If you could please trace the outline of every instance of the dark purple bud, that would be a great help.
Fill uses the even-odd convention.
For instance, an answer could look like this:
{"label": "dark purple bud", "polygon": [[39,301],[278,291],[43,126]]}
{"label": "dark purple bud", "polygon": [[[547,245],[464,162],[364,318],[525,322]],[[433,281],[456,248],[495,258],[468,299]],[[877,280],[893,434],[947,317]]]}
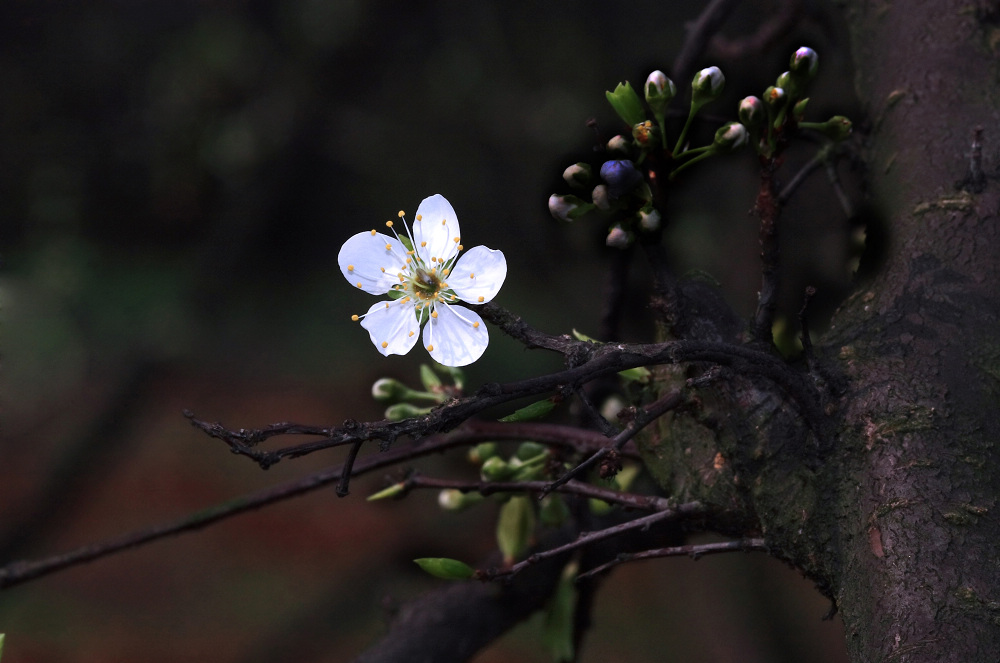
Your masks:
{"label": "dark purple bud", "polygon": [[638,185],[643,179],[641,174],[635,167],[634,163],[630,160],[612,160],[604,163],[600,170],[600,177],[607,183],[609,196],[613,200],[625,195]]}

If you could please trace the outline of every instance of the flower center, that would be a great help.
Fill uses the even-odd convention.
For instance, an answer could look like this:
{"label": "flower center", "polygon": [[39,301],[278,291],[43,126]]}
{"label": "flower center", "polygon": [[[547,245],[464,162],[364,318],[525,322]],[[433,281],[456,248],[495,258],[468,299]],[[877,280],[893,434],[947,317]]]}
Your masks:
{"label": "flower center", "polygon": [[413,291],[415,295],[422,299],[434,299],[441,288],[441,282],[436,273],[429,272],[419,267],[414,271],[412,281]]}

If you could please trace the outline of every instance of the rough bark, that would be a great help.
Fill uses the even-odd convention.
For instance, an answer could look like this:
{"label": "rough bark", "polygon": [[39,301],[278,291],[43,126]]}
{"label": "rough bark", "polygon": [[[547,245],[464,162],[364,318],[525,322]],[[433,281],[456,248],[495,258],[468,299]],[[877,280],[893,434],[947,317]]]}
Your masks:
{"label": "rough bark", "polygon": [[[894,3],[857,1],[848,6],[857,71],[857,86],[869,120],[864,134],[872,208],[888,234],[887,260],[876,277],[840,308],[830,332],[816,343],[817,362],[810,371],[822,395],[827,421],[807,423],[788,397],[766,381],[723,375],[688,410],[671,414],[644,446],[647,463],[667,490],[686,499],[698,499],[741,508],[747,520],[726,525],[762,531],[774,553],[802,569],[834,600],[843,617],[852,661],[995,661],[1000,649],[1000,305],[1000,238],[997,230],[1000,189],[994,176],[1000,87],[1000,12],[957,1]],[[978,173],[972,145],[977,126],[983,129],[986,173]],[[666,371],[659,376],[668,383],[681,377]]]}

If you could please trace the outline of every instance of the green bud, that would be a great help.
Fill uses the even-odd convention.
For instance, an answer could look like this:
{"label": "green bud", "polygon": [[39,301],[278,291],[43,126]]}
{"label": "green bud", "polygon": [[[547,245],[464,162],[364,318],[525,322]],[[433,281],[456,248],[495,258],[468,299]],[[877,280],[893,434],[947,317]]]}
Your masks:
{"label": "green bud", "polygon": [[513,497],[502,506],[499,514],[496,533],[498,546],[503,556],[504,565],[510,565],[527,551],[534,531],[535,523],[534,507],[530,498],[523,495],[518,495]]}
{"label": "green bud", "polygon": [[612,511],[614,505],[599,499],[593,498],[589,498],[587,503],[592,514],[596,516],[601,516],[606,515]]}
{"label": "green bud", "polygon": [[661,70],[656,70],[647,77],[644,87],[645,98],[649,106],[658,117],[663,115],[665,108],[676,95],[677,90],[675,85]]}
{"label": "green bud", "polygon": [[779,76],[776,81],[776,86],[784,90],[791,100],[795,100],[799,99],[805,91],[807,80],[801,76],[788,71],[786,71]]}
{"label": "green bud", "polygon": [[384,415],[387,420],[396,421],[422,416],[430,412],[432,408],[426,407],[419,407],[409,403],[404,402],[391,405],[385,410]]}
{"label": "green bud", "polygon": [[494,442],[484,442],[472,447],[469,451],[467,456],[469,461],[476,465],[480,465],[490,458],[497,456],[498,452],[498,445]]}
{"label": "green bud", "polygon": [[513,470],[505,460],[499,456],[494,456],[484,461],[480,469],[480,474],[483,480],[488,481],[505,481],[511,477]]}
{"label": "green bud", "polygon": [[614,155],[627,155],[630,151],[630,144],[627,138],[622,135],[617,135],[608,141],[607,146],[608,152]]}
{"label": "green bud", "polygon": [[713,143],[714,149],[719,152],[731,152],[738,149],[747,143],[749,135],[746,128],[741,124],[737,122],[730,122],[721,127],[716,131]]}
{"label": "green bud", "polygon": [[572,334],[575,339],[580,341],[598,344],[602,342],[596,339],[585,334],[575,329],[572,329]]}
{"label": "green bud", "polygon": [[797,122],[801,122],[804,116],[806,108],[809,102],[809,98],[804,98],[794,104],[792,114]]}
{"label": "green bud", "polygon": [[366,501],[375,501],[389,498],[393,498],[404,494],[405,490],[405,483],[400,482],[383,489],[369,496]]}
{"label": "green bud", "polygon": [[606,97],[616,112],[628,126],[633,126],[645,120],[646,119],[642,104],[637,94],[628,82],[619,83],[614,92],[606,91]]}
{"label": "green bud", "polygon": [[436,577],[447,580],[462,579],[469,579],[475,576],[475,570],[466,564],[458,560],[447,558],[420,558],[414,560],[424,571]]}
{"label": "green bud", "polygon": [[744,98],[740,103],[738,113],[739,120],[745,126],[749,128],[759,128],[764,125],[766,118],[766,111],[763,102],[758,97],[750,95]]}
{"label": "green bud", "polygon": [[725,82],[725,78],[720,69],[715,66],[703,69],[695,74],[692,83],[692,106],[699,107],[704,104],[715,99],[720,96],[724,88]]}
{"label": "green bud", "polygon": [[547,446],[536,442],[527,441],[520,444],[516,452],[516,457],[522,461],[527,461],[537,457],[548,452]]}
{"label": "green bud", "polygon": [[421,380],[425,390],[432,392],[441,391],[442,383],[440,379],[430,366],[421,363],[420,368],[420,372]]}
{"label": "green bud", "polygon": [[775,113],[784,107],[787,102],[787,94],[783,88],[772,86],[766,89],[762,100],[769,112]]}
{"label": "green bud", "polygon": [[555,402],[550,399],[545,399],[523,407],[508,415],[499,419],[500,422],[509,422],[528,421],[538,419],[547,415],[555,406]]}
{"label": "green bud", "polygon": [[610,229],[606,239],[606,245],[611,248],[624,249],[630,245],[633,239],[632,234],[624,230],[621,224],[615,223]]}
{"label": "green bud", "polygon": [[372,387],[372,395],[375,400],[381,403],[391,403],[400,401],[406,399],[412,391],[401,382],[392,378],[381,378],[374,383]]}
{"label": "green bud", "polygon": [[818,54],[812,49],[808,47],[801,47],[793,53],[790,59],[789,69],[795,74],[801,76],[807,81],[815,77],[818,71]]}
{"label": "green bud", "polygon": [[840,141],[849,137],[852,132],[852,123],[850,119],[844,116],[837,115],[831,118],[817,128],[823,134],[835,141]]}
{"label": "green bud", "polygon": [[475,492],[465,492],[455,489],[444,489],[439,492],[438,499],[439,506],[442,510],[449,511],[461,511],[482,501],[486,498],[482,494]]}
{"label": "green bud", "polygon": [[549,494],[540,501],[539,515],[541,523],[550,527],[558,527],[562,525],[569,519],[570,515],[569,509],[561,495],[557,494]]}
{"label": "green bud", "polygon": [[557,220],[569,222],[575,220],[595,208],[593,204],[585,202],[576,196],[570,195],[562,195],[552,194],[548,201],[548,207],[551,215]]}
{"label": "green bud", "polygon": [[582,163],[577,163],[566,168],[563,173],[563,179],[571,186],[578,188],[584,188],[588,186],[592,180],[592,168],[590,164]]}

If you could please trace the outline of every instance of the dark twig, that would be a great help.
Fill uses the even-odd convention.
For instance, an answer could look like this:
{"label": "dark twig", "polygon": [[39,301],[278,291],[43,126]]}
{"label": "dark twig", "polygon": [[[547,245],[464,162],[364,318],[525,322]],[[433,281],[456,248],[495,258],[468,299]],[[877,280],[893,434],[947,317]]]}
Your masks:
{"label": "dark twig", "polygon": [[761,23],[756,32],[750,35],[731,40],[726,40],[720,37],[715,37],[712,41],[710,47],[712,55],[731,61],[738,61],[758,57],[769,49],[784,35],[788,33],[798,20],[803,8],[803,0],[790,0],[781,4],[781,9],[771,15]]}
{"label": "dark twig", "polygon": [[636,553],[621,553],[614,559],[591,569],[577,576],[578,581],[599,575],[620,564],[628,562],[665,557],[687,555],[696,560],[705,555],[738,551],[746,552],[757,551],[766,552],[768,549],[763,538],[748,538],[738,540],[704,544],[692,544],[648,550]]}
{"label": "dark twig", "polygon": [[828,155],[825,148],[822,149],[795,174],[782,189],[777,198],[778,205],[785,206],[787,203],[802,184],[807,180],[809,176],[815,172],[828,161]]}
{"label": "dark twig", "polygon": [[816,289],[809,285],[805,290],[803,299],[803,303],[799,313],[799,321],[801,333],[801,340],[804,352],[807,356],[811,356],[812,352],[812,343],[811,339],[807,312],[808,306],[812,298],[816,293]]}
{"label": "dark twig", "polygon": [[609,437],[616,435],[620,431],[606,419],[597,408],[584,388],[581,387],[574,390],[583,408],[589,422],[599,428],[601,433]]}
{"label": "dark twig", "polygon": [[624,429],[608,442],[610,443],[548,485],[543,495],[555,490],[610,455],[619,453],[627,442],[646,426],[668,411],[675,408],[683,402],[684,396],[682,390],[674,390],[652,403],[638,410],[634,417]]}
{"label": "dark twig", "polygon": [[693,76],[697,59],[701,57],[712,37],[716,34],[735,7],[739,4],[739,0],[713,0],[706,7],[695,21],[689,25],[685,41],[673,62],[672,75],[678,84],[688,83]]}
{"label": "dark twig", "polygon": [[780,208],[775,192],[774,173],[776,166],[775,159],[762,159],[760,185],[753,213],[760,219],[759,239],[761,247],[762,279],[758,302],[753,324],[753,333],[755,340],[769,346],[773,344],[772,329],[776,307],[779,287],[779,264],[778,219]]}
{"label": "dark twig", "polygon": [[485,579],[505,578],[514,576],[530,566],[567,552],[579,549],[603,540],[617,536],[636,529],[646,529],[657,523],[683,518],[707,515],[713,511],[699,502],[690,502],[597,531],[580,533],[573,542],[535,553],[506,569],[493,569],[479,573]]}

